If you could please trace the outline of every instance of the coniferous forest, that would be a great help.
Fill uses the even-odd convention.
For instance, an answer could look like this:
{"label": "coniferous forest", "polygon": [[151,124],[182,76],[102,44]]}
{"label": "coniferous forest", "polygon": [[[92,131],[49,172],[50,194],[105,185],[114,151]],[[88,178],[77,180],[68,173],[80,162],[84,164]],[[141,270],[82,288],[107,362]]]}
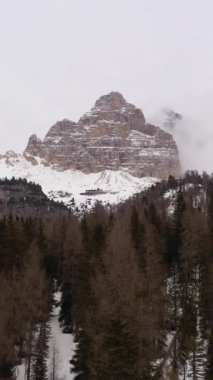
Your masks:
{"label": "coniferous forest", "polygon": [[47,357],[49,334],[48,324],[54,304],[54,293],[58,288],[62,293],[59,318],[62,329],[74,336],[76,347],[74,355],[70,359],[70,376],[77,380],[123,380],[176,379],[213,380],[213,177],[206,174],[200,175],[196,172],[188,172],[178,181],[172,177],[153,186],[148,190],[115,207],[104,207],[99,203],[92,209],[77,216],[70,211],[63,215],[56,213],[49,219],[32,216],[18,216],[13,214],[0,218],[0,380],[12,380],[16,378],[16,368],[22,360],[26,360],[26,380],[59,380],[54,369],[54,359],[50,378],[47,369]]}

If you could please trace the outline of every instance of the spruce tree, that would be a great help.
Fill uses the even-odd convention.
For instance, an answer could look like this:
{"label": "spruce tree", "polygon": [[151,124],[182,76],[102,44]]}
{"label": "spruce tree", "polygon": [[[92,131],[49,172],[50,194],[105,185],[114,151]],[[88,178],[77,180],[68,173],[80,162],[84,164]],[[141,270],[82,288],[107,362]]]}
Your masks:
{"label": "spruce tree", "polygon": [[71,373],[75,374],[75,380],[92,380],[90,368],[90,351],[92,348],[90,342],[91,342],[89,336],[89,335],[85,328],[81,328],[76,334],[75,338],[76,348],[73,358],[70,360],[71,368]]}
{"label": "spruce tree", "polygon": [[[109,321],[108,326],[105,333],[104,348],[106,350],[108,358],[107,365],[103,374],[101,372],[98,379],[119,380],[133,380],[140,380],[141,376],[139,373],[138,358],[139,354],[138,343],[136,337],[131,335],[131,330],[125,320],[120,319]],[[145,367],[142,371],[145,372]]]}
{"label": "spruce tree", "polygon": [[47,365],[48,345],[49,331],[48,326],[46,320],[45,322],[41,322],[40,325],[38,336],[36,342],[34,353],[33,374],[33,376],[34,380],[48,380]]}
{"label": "spruce tree", "polygon": [[206,380],[212,380],[213,374],[213,328],[211,325],[211,329],[210,334],[208,340],[207,355],[206,362],[205,379]]}

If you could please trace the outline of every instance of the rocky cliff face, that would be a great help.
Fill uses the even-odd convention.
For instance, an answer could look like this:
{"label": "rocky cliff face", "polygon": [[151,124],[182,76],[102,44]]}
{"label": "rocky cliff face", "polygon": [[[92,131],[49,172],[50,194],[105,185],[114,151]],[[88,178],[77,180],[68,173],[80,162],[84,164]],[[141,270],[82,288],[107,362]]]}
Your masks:
{"label": "rocky cliff face", "polygon": [[127,103],[121,94],[117,92],[112,92],[109,94],[101,97],[96,102],[92,110],[81,117],[78,123],[67,120],[61,121],[52,126],[43,141],[39,140],[35,134],[31,136],[27,147],[24,153],[25,158],[36,165],[39,161],[47,166],[51,166],[57,170],[75,169],[80,170],[86,173],[97,172],[107,169],[112,170],[125,170],[138,177],[149,176],[165,178],[170,174],[176,175],[180,175],[180,166],[177,147],[171,135],[157,127],[146,123],[142,111],[131,104]]}

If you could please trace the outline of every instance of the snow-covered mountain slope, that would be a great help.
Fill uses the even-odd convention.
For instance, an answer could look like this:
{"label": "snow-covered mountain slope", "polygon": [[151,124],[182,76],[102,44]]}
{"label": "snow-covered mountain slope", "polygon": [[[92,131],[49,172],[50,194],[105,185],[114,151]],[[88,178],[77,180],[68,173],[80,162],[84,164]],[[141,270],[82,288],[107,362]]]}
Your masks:
{"label": "snow-covered mountain slope", "polygon": [[50,167],[42,164],[34,165],[29,162],[22,155],[10,154],[0,159],[0,178],[25,178],[29,181],[37,183],[41,185],[44,192],[48,197],[57,201],[62,201],[67,205],[73,207],[78,207],[83,204],[89,206],[93,205],[96,201],[100,201],[104,204],[113,204],[118,203],[128,198],[134,194],[144,190],[156,183],[157,178],[145,177],[141,178],[135,177],[124,171],[113,171],[107,170],[97,173],[86,174],[76,170],[57,171]]}

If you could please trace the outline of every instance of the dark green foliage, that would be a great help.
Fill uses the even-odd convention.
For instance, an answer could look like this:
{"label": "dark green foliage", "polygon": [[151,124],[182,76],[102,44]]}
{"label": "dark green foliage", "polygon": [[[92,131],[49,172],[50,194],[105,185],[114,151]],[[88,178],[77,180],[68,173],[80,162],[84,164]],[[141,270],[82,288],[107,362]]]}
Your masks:
{"label": "dark green foliage", "polygon": [[161,227],[160,226],[160,220],[157,214],[156,208],[154,204],[152,202],[149,207],[148,214],[148,218],[151,224],[155,226],[157,228]]}
{"label": "dark green foliage", "polygon": [[75,379],[78,380],[92,380],[90,366],[90,361],[89,359],[91,354],[90,349],[91,351],[91,343],[89,338],[89,334],[83,328],[77,332],[76,335],[75,341],[77,346],[77,348],[73,357],[71,361],[70,360],[71,368],[71,372],[76,374],[75,375]]}
{"label": "dark green foliage", "polygon": [[167,185],[169,190],[170,189],[176,189],[178,186],[178,182],[171,174],[168,178]]}
{"label": "dark green foliage", "polygon": [[34,355],[33,374],[33,378],[36,380],[48,380],[47,365],[48,345],[49,332],[48,330],[47,323],[43,321],[40,325],[40,327],[36,343]]}
{"label": "dark green foliage", "polygon": [[18,178],[12,177],[12,179],[4,178],[6,179],[0,179],[0,187],[7,186],[7,188],[9,191],[11,187],[10,187],[11,185],[24,186],[28,186],[32,191],[36,193],[40,193],[42,190],[41,186],[32,182],[28,182],[26,179],[22,178],[16,179]]}
{"label": "dark green foliage", "polygon": [[109,324],[105,338],[104,348],[108,355],[107,365],[103,374],[100,374],[100,378],[112,380],[124,380],[122,379],[131,380],[133,379],[138,380],[142,378],[139,376],[138,361],[139,357],[139,353],[137,343],[138,343],[134,336],[131,336],[131,333],[128,332],[128,326],[126,326],[124,321],[118,320],[113,320],[108,322]]}
{"label": "dark green foliage", "polygon": [[62,295],[61,300],[61,302],[60,307],[61,305],[60,312],[59,320],[61,324],[61,325],[67,329],[72,330],[72,321],[73,323],[72,314],[73,297],[72,294],[73,294],[72,290],[72,286],[71,282],[67,282],[63,281],[61,288]]}
{"label": "dark green foliage", "polygon": [[39,223],[37,235],[37,240],[38,248],[39,248],[41,252],[45,253],[45,252],[47,249],[47,243],[46,238],[44,232],[44,228],[41,220],[40,219]]}
{"label": "dark green foliage", "polygon": [[181,237],[182,227],[182,223],[183,211],[184,213],[186,207],[184,197],[182,192],[181,189],[178,192],[176,200],[175,209],[174,219],[175,221],[173,235],[173,242],[174,240],[173,246],[174,250],[174,254],[177,260],[179,258],[179,254],[181,247]]}
{"label": "dark green foliage", "polygon": [[205,380],[212,380],[213,372],[213,326],[211,326],[211,329],[209,338],[208,343],[207,354],[206,363],[207,361],[206,367]]}
{"label": "dark green foliage", "polygon": [[15,367],[13,363],[9,363],[6,361],[5,363],[1,363],[0,368],[0,379],[3,380],[13,380],[14,378],[14,373]]}
{"label": "dark green foliage", "polygon": [[135,248],[137,251],[140,247],[143,236],[143,228],[141,223],[139,219],[139,215],[136,209],[133,206],[132,210],[131,219],[131,231],[132,241]]}

